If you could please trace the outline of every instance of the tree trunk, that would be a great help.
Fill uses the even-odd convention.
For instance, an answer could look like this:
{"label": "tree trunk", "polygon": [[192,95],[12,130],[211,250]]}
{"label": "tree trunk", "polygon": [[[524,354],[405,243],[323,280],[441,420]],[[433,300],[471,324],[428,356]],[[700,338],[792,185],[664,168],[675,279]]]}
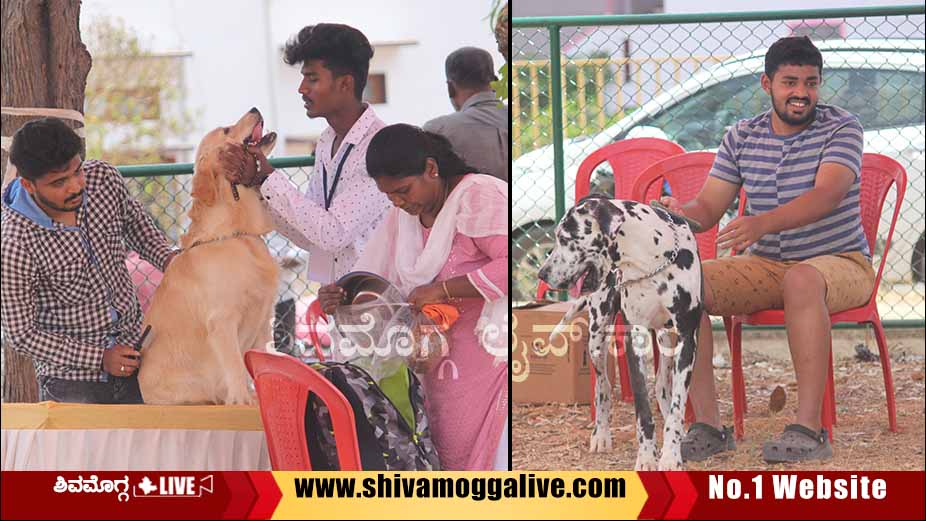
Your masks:
{"label": "tree trunk", "polygon": [[[83,112],[84,94],[87,76],[91,66],[91,57],[81,40],[79,29],[80,0],[2,0],[2,34],[0,38],[0,56],[2,63],[0,98],[3,106],[22,107],[41,107],[73,109]],[[4,367],[3,402],[36,402],[37,388],[31,359],[4,346]],[[16,117],[3,115],[0,125],[3,136],[10,136],[31,117]],[[4,151],[0,165],[0,180],[5,175],[7,155]],[[79,124],[65,120],[74,127]]]}
{"label": "tree trunk", "polygon": [[509,60],[509,27],[510,25],[508,4],[507,2],[499,13],[497,17],[495,32],[499,52],[503,55],[507,63]]}

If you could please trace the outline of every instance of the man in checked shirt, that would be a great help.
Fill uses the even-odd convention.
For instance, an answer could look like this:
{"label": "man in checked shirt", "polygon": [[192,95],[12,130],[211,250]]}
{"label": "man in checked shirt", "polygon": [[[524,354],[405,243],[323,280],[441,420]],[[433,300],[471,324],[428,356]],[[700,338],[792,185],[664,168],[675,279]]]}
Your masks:
{"label": "man in checked shirt", "polygon": [[77,134],[59,119],[47,118],[28,122],[14,134],[9,158],[20,174],[2,193],[2,280],[0,284],[2,326],[12,348],[33,357],[41,400],[88,403],[143,403],[136,378],[141,356],[133,347],[140,341],[142,314],[125,262],[129,248],[164,272],[176,253],[137,200],[131,197],[118,171],[106,162],[80,159],[81,142]]}

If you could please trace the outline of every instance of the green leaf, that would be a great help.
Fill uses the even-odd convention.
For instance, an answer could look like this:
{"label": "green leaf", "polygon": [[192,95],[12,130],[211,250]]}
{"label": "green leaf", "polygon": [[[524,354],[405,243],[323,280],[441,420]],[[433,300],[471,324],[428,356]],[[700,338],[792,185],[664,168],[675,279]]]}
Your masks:
{"label": "green leaf", "polygon": [[508,88],[509,84],[509,74],[508,63],[502,65],[498,71],[499,80],[491,82],[491,87],[495,90],[496,96],[501,102],[509,99],[509,92]]}

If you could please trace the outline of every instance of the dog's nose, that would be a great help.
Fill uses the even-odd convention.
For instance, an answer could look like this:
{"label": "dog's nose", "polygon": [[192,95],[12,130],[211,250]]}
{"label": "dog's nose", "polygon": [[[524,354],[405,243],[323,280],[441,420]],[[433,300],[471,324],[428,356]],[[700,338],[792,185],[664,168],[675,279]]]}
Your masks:
{"label": "dog's nose", "polygon": [[249,111],[249,113],[259,113],[259,111],[256,107],[252,107]]}

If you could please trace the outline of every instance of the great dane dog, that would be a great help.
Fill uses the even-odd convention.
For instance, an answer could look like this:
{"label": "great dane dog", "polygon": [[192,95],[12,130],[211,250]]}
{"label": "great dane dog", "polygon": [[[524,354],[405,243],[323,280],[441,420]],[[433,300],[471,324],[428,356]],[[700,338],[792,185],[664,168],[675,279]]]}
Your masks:
{"label": "great dane dog", "polygon": [[610,421],[611,389],[606,369],[609,344],[613,333],[616,313],[621,313],[624,324],[640,326],[657,331],[660,361],[656,382],[656,396],[664,421],[663,451],[659,458],[654,435],[655,426],[648,400],[643,352],[633,349],[629,334],[625,343],[637,421],[638,453],[636,464],[637,470],[668,470],[682,468],[681,445],[685,409],[696,350],[696,342],[703,300],[701,266],[694,234],[685,219],[642,203],[593,195],[583,199],[566,213],[556,228],[554,248],[540,270],[539,277],[554,289],[565,289],[580,285],[580,295],[559,325],[567,324],[575,314],[587,308],[589,315],[589,355],[597,373],[595,396],[597,419],[590,441],[590,452],[603,452],[611,449]]}

